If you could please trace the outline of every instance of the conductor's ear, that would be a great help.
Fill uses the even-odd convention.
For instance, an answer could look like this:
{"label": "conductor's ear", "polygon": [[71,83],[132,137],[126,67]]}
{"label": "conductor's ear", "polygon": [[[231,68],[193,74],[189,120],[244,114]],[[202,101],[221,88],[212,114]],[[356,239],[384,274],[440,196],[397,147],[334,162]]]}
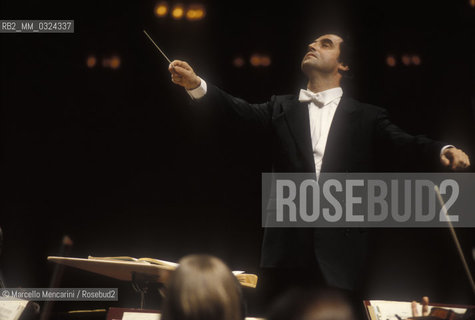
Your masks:
{"label": "conductor's ear", "polygon": [[346,65],[342,63],[341,62],[338,68],[339,71],[343,71],[346,72],[350,70],[349,66]]}

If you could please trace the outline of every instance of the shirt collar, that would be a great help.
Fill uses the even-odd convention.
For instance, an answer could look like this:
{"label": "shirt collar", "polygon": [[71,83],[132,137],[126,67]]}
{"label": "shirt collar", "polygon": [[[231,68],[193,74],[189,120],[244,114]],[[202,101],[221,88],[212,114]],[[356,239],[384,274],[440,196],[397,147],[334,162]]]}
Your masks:
{"label": "shirt collar", "polygon": [[323,104],[324,105],[326,105],[337,99],[342,97],[343,93],[343,91],[341,87],[337,87],[329,89],[316,93],[314,93]]}

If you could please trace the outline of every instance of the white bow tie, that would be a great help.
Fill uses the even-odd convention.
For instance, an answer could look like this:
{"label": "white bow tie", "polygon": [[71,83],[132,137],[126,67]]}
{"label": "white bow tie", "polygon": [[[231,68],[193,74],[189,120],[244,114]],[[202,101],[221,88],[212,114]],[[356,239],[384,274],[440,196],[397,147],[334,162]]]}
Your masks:
{"label": "white bow tie", "polygon": [[318,106],[320,108],[324,106],[324,101],[322,101],[322,98],[320,94],[317,94],[311,91],[303,89],[300,90],[300,91],[298,100],[301,102],[308,102],[313,101],[317,107]]}

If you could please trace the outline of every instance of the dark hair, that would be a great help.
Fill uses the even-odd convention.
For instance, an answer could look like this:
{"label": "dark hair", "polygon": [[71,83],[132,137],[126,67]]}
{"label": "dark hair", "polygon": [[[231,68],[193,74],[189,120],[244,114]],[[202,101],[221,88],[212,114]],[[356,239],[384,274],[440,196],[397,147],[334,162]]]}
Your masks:
{"label": "dark hair", "polygon": [[343,73],[342,75],[345,76],[352,78],[354,74],[352,70],[356,67],[355,66],[354,60],[355,50],[351,37],[347,35],[346,36],[338,35],[340,37],[344,40],[340,44],[340,52],[339,61],[344,65],[349,67],[349,70]]}
{"label": "dark hair", "polygon": [[219,259],[215,257],[207,255],[190,255],[183,258],[179,261],[179,266],[173,273],[168,283],[166,294],[162,310],[162,320],[244,320],[244,315],[243,300],[242,295],[241,286],[237,279],[226,265]]}

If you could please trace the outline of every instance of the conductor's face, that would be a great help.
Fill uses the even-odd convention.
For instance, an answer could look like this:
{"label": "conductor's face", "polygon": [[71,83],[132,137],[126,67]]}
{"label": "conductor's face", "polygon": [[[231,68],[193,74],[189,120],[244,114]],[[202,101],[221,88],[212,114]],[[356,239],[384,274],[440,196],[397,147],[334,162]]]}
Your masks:
{"label": "conductor's face", "polygon": [[319,37],[308,45],[308,50],[302,61],[301,67],[303,72],[308,76],[309,76],[315,73],[332,74],[338,74],[339,70],[345,71],[349,69],[339,61],[340,53],[340,45],[343,41],[342,37],[332,34],[326,34]]}

